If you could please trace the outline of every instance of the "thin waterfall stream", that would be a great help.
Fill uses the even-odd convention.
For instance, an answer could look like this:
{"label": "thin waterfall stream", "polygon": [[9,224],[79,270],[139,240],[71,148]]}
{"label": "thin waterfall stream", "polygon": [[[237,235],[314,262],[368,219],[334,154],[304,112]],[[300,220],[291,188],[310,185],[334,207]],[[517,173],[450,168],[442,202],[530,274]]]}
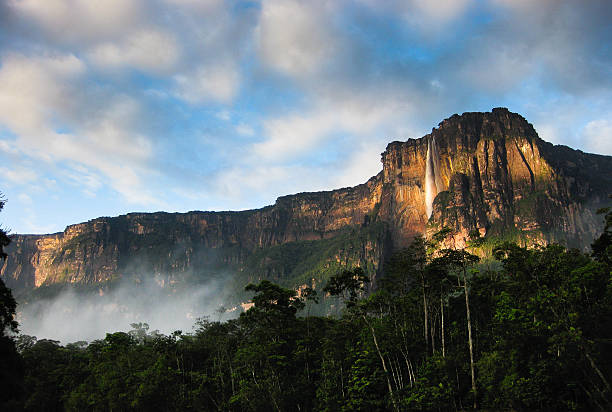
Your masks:
{"label": "thin waterfall stream", "polygon": [[440,174],[440,164],[438,151],[436,142],[435,141],[435,137],[432,136],[428,143],[426,159],[425,182],[425,201],[427,217],[428,219],[431,215],[433,210],[433,202],[436,196],[442,189],[442,182]]}

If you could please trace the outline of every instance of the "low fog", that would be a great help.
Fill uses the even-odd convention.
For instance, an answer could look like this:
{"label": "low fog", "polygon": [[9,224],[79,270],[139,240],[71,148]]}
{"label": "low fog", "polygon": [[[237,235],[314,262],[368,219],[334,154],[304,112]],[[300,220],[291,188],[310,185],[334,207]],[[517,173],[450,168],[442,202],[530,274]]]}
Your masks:
{"label": "low fog", "polygon": [[211,320],[224,320],[238,315],[240,306],[232,311],[226,309],[228,295],[224,291],[224,282],[213,280],[201,285],[169,284],[167,280],[157,277],[140,280],[123,280],[112,286],[85,293],[74,288],[67,289],[52,298],[34,300],[17,308],[20,333],[47,339],[59,340],[63,344],[80,341],[91,341],[105,337],[107,332],[130,331],[132,323],[145,322],[150,325],[149,332],[157,330],[166,335],[180,329],[185,333],[191,332],[198,318],[207,317]]}

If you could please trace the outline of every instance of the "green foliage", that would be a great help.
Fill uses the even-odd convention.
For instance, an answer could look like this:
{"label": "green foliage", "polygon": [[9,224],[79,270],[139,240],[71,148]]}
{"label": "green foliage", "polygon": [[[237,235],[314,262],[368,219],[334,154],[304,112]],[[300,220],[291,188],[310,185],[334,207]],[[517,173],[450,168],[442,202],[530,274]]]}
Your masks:
{"label": "green foliage", "polygon": [[384,222],[373,222],[366,226],[350,227],[341,230],[332,237],[315,240],[290,242],[279,245],[261,249],[250,256],[244,265],[249,275],[261,278],[273,279],[286,286],[306,283],[310,283],[311,279],[315,279],[322,284],[339,271],[351,266],[362,266],[367,271],[372,271],[371,260],[366,258],[363,254],[363,244],[381,242],[385,232]]}
{"label": "green foliage", "polygon": [[15,319],[15,316],[17,304],[11,293],[10,289],[5,286],[4,282],[0,278],[0,337],[4,337],[6,333],[13,333],[17,332],[18,324]]}
{"label": "green foliage", "polygon": [[346,306],[354,306],[359,296],[364,294],[365,288],[365,284],[369,282],[369,279],[362,268],[358,267],[352,270],[344,270],[330,278],[327,284],[323,289],[323,291],[334,296],[343,296]]}
{"label": "green foliage", "polygon": [[[112,333],[97,342],[62,345],[54,341],[23,336],[16,340],[21,356],[14,357],[26,366],[23,380],[16,373],[12,388],[25,393],[2,410],[86,410],[326,411],[457,411],[472,408],[475,400],[482,410],[608,410],[612,409],[612,268],[609,258],[609,223],[594,245],[592,256],[556,245],[528,249],[508,242],[494,248],[497,265],[481,265],[471,250],[482,247],[483,240],[474,232],[467,250],[439,249],[440,241],[450,233],[443,231],[432,242],[418,237],[411,246],[390,257],[376,289],[367,295],[368,270],[345,267],[330,274],[324,293],[343,296],[348,306],[340,317],[297,316],[307,303],[319,298],[312,288],[299,293],[265,280],[247,286],[245,293],[252,294],[253,307],[237,318],[223,323],[199,319],[195,333],[161,335],[143,323],[133,324],[130,333]],[[472,388],[468,324],[472,333],[476,392]],[[296,251],[294,257],[307,256],[319,242],[301,244],[307,252]],[[466,309],[468,299],[471,312],[470,323]]]}
{"label": "green foliage", "polygon": [[[22,363],[17,351],[13,335],[18,332],[18,324],[15,319],[16,313],[16,302],[9,288],[8,288],[0,278],[0,389],[0,410],[19,410],[19,399],[22,393],[22,389],[20,383],[23,372],[22,367]],[[6,231],[0,228],[0,262],[4,263],[3,261],[8,257],[3,248],[9,245],[11,241]],[[4,207],[6,200],[0,192],[0,211]]]}
{"label": "green foliage", "polygon": [[536,218],[539,211],[538,208],[544,201],[545,203],[547,199],[545,191],[541,190],[537,191],[529,192],[515,203],[515,213],[519,216],[523,218]]}
{"label": "green foliage", "polygon": [[612,266],[612,208],[608,207],[599,210],[597,214],[604,214],[605,216],[604,231],[592,244],[593,257],[597,260]]}

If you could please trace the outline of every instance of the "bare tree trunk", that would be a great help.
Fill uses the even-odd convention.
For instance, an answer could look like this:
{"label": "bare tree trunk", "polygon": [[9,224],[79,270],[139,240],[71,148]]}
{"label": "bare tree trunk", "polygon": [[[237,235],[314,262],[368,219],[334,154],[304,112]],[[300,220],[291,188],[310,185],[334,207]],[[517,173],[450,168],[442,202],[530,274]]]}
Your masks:
{"label": "bare tree trunk", "polygon": [[404,378],[402,370],[400,361],[396,355],[395,360],[396,370],[398,371],[399,383],[399,388],[403,388],[404,386]]}
{"label": "bare tree trunk", "polygon": [[342,398],[345,399],[344,383],[343,378],[343,372],[342,361],[340,364],[340,374],[341,386]]}
{"label": "bare tree trunk", "polygon": [[410,369],[410,372],[412,377],[411,384],[411,388],[413,383],[416,383],[416,376],[414,372],[414,368],[410,360],[408,360]]}
{"label": "bare tree trunk", "polygon": [[445,333],[444,314],[444,307],[443,302],[442,289],[440,292],[440,301],[441,321],[441,338],[442,352],[442,356],[445,357]]}
{"label": "bare tree trunk", "polygon": [[435,341],[436,323],[436,319],[435,314],[431,314],[431,319],[429,327],[430,330],[431,340],[432,356],[435,355],[436,349]]}
{"label": "bare tree trunk", "polygon": [[585,351],[585,355],[589,362],[591,366],[596,372],[604,384],[607,390],[610,392],[611,388],[609,383],[601,371],[596,365],[593,359],[588,352]]}
{"label": "bare tree trunk", "polygon": [[401,353],[403,357],[407,368],[408,374],[408,378],[410,386],[411,387],[413,386],[413,382],[416,380],[412,371],[412,368],[411,363],[406,354],[403,350],[400,350]]}
{"label": "bare tree trunk", "polygon": [[232,392],[232,396],[236,395],[235,394],[235,389],[234,374],[231,360],[228,355],[230,372],[230,376]]}
{"label": "bare tree trunk", "polygon": [[427,301],[426,297],[425,284],[424,274],[422,274],[422,291],[423,297],[424,319],[424,335],[426,346],[426,357],[429,353],[429,342],[428,319]]}
{"label": "bare tree trunk", "polygon": [[394,384],[397,389],[401,388],[400,377],[399,373],[400,373],[399,369],[394,364],[393,360],[390,356],[389,360],[389,364],[392,374]]}
{"label": "bare tree trunk", "polygon": [[580,384],[579,385],[587,395],[591,401],[593,401],[601,411],[606,411],[606,408],[599,403],[597,399],[593,395],[584,385]]}
{"label": "bare tree trunk", "polygon": [[390,379],[389,378],[389,372],[384,358],[378,344],[374,329],[370,323],[365,315],[361,315],[369,328],[378,354],[384,371],[389,392],[394,409],[397,412],[399,412],[398,406],[395,399]]}
{"label": "bare tree trunk", "polygon": [[468,330],[468,339],[470,358],[470,362],[471,378],[472,388],[474,399],[473,407],[477,410],[477,390],[475,378],[475,373],[473,352],[473,348],[472,331],[470,314],[469,301],[466,270],[463,266],[464,287],[466,306],[466,314]]}

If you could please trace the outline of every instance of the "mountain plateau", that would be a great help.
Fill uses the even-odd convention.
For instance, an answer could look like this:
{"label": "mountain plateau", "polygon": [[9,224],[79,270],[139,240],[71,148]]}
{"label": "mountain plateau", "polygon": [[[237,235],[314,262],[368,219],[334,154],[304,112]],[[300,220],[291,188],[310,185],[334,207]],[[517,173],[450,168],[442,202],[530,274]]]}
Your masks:
{"label": "mountain plateau", "polygon": [[422,138],[391,142],[382,155],[382,172],[358,186],[329,191],[282,196],[272,205],[259,209],[235,212],[135,213],[114,217],[103,217],[69,226],[61,233],[42,235],[14,235],[0,273],[7,286],[19,293],[54,284],[99,285],[123,278],[138,280],[151,276],[165,285],[187,280],[201,282],[211,278],[232,278],[237,289],[250,281],[266,278],[294,288],[302,285],[317,286],[341,267],[360,264],[374,277],[390,253],[407,245],[414,236],[431,233],[443,227],[450,227],[455,233],[453,242],[457,248],[464,245],[469,232],[477,230],[488,240],[504,239],[539,243],[560,242],[572,247],[586,248],[601,229],[601,219],[594,211],[607,204],[612,188],[612,157],[585,153],[562,146],[555,146],[540,139],[533,126],[522,117],[501,107],[488,112],[453,115]]}

